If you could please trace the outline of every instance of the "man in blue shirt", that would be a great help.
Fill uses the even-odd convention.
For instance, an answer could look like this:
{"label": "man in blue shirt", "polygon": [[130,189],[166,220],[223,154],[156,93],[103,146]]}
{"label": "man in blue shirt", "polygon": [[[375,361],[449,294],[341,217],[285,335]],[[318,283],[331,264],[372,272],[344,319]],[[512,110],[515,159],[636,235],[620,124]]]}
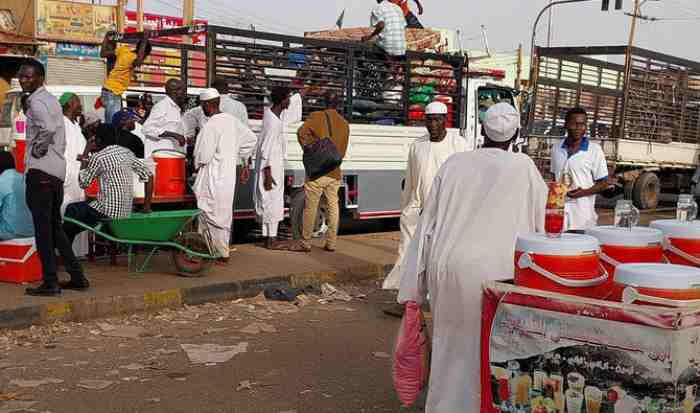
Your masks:
{"label": "man in blue shirt", "polygon": [[0,152],[0,241],[21,238],[34,237],[34,229],[31,214],[26,203],[25,193],[26,189],[24,176],[16,171],[14,157],[8,152]]}

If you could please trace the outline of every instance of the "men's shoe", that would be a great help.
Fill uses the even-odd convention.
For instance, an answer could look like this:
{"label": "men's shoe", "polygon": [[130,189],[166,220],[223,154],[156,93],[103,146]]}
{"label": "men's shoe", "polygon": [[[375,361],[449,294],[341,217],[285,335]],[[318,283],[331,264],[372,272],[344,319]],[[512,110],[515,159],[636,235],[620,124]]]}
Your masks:
{"label": "men's shoe", "polygon": [[330,252],[335,252],[336,250],[336,248],[334,247],[330,247],[326,245],[324,248],[325,251]]}
{"label": "men's shoe", "polygon": [[86,277],[80,280],[75,280],[71,279],[70,281],[64,283],[60,283],[61,290],[62,289],[80,291],[84,291],[90,288],[90,284]]}
{"label": "men's shoe", "polygon": [[26,295],[35,296],[39,296],[48,297],[57,296],[61,294],[61,290],[59,286],[55,284],[42,283],[40,286],[27,288],[25,291]]}
{"label": "men's shoe", "polygon": [[289,251],[298,252],[302,252],[306,253],[311,252],[311,246],[304,243],[300,241],[296,241],[298,242],[295,242],[289,246]]}
{"label": "men's shoe", "polygon": [[391,305],[393,306],[388,307],[383,310],[384,314],[394,317],[399,318],[403,318],[405,312],[405,308],[403,304],[397,304],[399,303],[395,304]]}

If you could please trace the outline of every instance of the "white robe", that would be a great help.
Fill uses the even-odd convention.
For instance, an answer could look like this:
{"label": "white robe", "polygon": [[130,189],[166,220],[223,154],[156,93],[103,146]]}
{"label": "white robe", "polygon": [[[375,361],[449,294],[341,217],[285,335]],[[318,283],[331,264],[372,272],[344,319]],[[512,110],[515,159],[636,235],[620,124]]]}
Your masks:
{"label": "white robe", "polygon": [[[201,130],[208,120],[208,118],[204,113],[200,105],[187,111],[182,117],[183,128],[185,137],[189,137],[194,136],[196,129]],[[220,103],[219,107],[221,112],[231,114],[247,126],[249,125],[248,113],[246,106],[242,103],[234,99],[228,95],[222,95],[220,99]]]}
{"label": "white robe", "polygon": [[[236,167],[240,159],[246,159],[251,156],[257,141],[256,135],[245,125],[233,116],[224,112],[211,117],[199,133],[194,150],[194,157],[195,165],[199,168],[193,191],[197,200],[197,205],[200,210],[211,235],[215,247],[221,256],[228,258],[231,226],[233,218],[233,206],[236,183]],[[205,229],[200,225],[201,230]]]}
{"label": "white robe", "polygon": [[481,149],[476,151],[454,155],[443,166],[435,178],[430,194],[425,203],[415,235],[409,246],[404,259],[398,300],[402,303],[408,301],[424,302],[428,292],[433,320],[433,350],[426,413],[480,412],[480,339],[482,282],[513,278],[515,241],[518,234],[543,230],[545,210],[548,189],[532,160],[525,155],[512,153],[496,149]]}
{"label": "white robe", "polygon": [[[265,228],[265,225],[275,226],[284,219],[284,183],[285,161],[287,150],[287,143],[285,135],[285,127],[291,124],[300,122],[302,118],[302,100],[300,94],[295,94],[291,97],[289,108],[283,111],[278,118],[269,107],[265,109],[262,128],[256,150],[254,196],[256,213]],[[270,191],[264,189],[264,169],[269,166],[275,183]]]}
{"label": "white robe", "polygon": [[[64,155],[66,162],[66,176],[64,182],[64,195],[60,213],[64,214],[67,206],[72,203],[85,201],[86,197],[83,189],[79,186],[78,179],[81,163],[76,158],[83,153],[86,145],[86,140],[79,125],[64,116],[66,144]],[[87,255],[88,251],[88,233],[85,232],[78,235],[73,244],[73,250],[77,256],[81,257]]]}
{"label": "white robe", "polygon": [[441,166],[452,154],[468,151],[467,141],[457,133],[448,131],[447,135],[442,142],[431,142],[429,134],[412,143],[409,152],[404,186],[401,198],[401,214],[400,223],[401,235],[399,247],[399,256],[394,267],[385,280],[383,284],[384,289],[398,290],[400,285],[401,263],[406,249],[415,232],[420,212],[429,193],[434,178]]}

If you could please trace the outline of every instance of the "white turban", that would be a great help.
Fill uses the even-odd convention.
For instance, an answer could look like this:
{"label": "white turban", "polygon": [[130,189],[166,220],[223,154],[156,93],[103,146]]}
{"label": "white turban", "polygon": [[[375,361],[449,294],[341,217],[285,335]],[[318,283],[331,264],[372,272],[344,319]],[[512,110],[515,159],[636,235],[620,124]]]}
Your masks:
{"label": "white turban", "polygon": [[513,106],[507,103],[499,103],[494,105],[487,111],[483,122],[483,126],[487,137],[492,141],[497,142],[507,142],[514,138],[516,132],[520,127],[520,115]]}
{"label": "white turban", "polygon": [[447,115],[448,111],[447,107],[444,103],[436,101],[427,105],[425,109],[425,114],[428,115]]}
{"label": "white turban", "polygon": [[220,98],[220,94],[219,93],[216,89],[212,88],[207,88],[209,89],[206,89],[200,93],[199,98],[201,102],[212,100],[219,98]]}

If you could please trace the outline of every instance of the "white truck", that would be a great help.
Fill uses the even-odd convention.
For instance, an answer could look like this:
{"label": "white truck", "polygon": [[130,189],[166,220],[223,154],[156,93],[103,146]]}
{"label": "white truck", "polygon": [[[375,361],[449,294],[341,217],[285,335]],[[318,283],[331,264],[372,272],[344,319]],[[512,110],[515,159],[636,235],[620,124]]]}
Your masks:
{"label": "white truck", "polygon": [[[540,166],[543,172],[548,172],[552,144],[565,136],[564,122],[566,111],[578,105],[589,112],[589,136],[601,144],[608,159],[610,176],[616,178],[616,190],[609,195],[622,193],[640,209],[649,209],[657,207],[661,191],[676,194],[689,190],[700,152],[700,63],[638,48],[600,46],[596,47],[568,47],[538,48],[533,91],[528,109],[528,130],[527,151]],[[630,59],[625,63],[627,52]]]}

